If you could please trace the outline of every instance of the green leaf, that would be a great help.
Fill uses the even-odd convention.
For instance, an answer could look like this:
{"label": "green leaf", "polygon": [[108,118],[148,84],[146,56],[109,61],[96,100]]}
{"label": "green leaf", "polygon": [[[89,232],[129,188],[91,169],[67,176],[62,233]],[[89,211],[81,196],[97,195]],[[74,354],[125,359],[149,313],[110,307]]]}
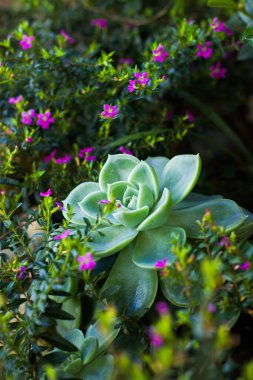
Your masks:
{"label": "green leaf", "polygon": [[125,154],[117,154],[115,155],[108,155],[108,158],[100,173],[99,178],[99,182],[101,190],[107,192],[108,184],[120,181],[127,181],[129,175],[135,167],[139,162],[139,160],[133,156]]}
{"label": "green leaf", "polygon": [[109,355],[103,355],[98,358],[91,363],[86,366],[85,367],[78,375],[83,377],[80,377],[84,380],[111,380],[114,366],[114,361],[113,356]]}
{"label": "green leaf", "polygon": [[209,0],[207,4],[210,7],[219,7],[228,8],[236,10],[237,8],[237,3],[231,0]]}
{"label": "green leaf", "polygon": [[201,203],[201,202],[208,201],[212,199],[222,199],[224,198],[220,195],[212,195],[212,196],[200,194],[198,193],[193,192],[189,193],[185,199],[180,202],[180,203],[173,207],[173,211],[181,209],[186,209],[184,208],[192,207]]}
{"label": "green leaf", "polygon": [[174,262],[175,258],[176,258],[171,251],[171,241],[174,236],[177,235],[179,236],[179,241],[181,245],[185,245],[186,238],[185,231],[181,228],[163,226],[156,229],[140,232],[136,240],[136,243],[133,249],[133,260],[135,264],[143,268],[155,269],[156,262],[161,260],[165,258],[167,259],[167,264]]}
{"label": "green leaf", "polygon": [[85,225],[83,218],[85,216],[79,205],[79,201],[80,203],[84,198],[86,196],[89,194],[100,190],[98,183],[92,182],[86,182],[79,185],[73,190],[70,193],[67,198],[63,201],[64,209],[63,214],[66,219],[67,217],[67,206],[68,204],[72,207],[73,211],[73,215],[71,219],[72,223],[74,223],[80,225]]}
{"label": "green leaf", "polygon": [[110,184],[108,184],[107,199],[115,198],[117,200],[123,201],[123,196],[129,184],[125,181],[120,181]]}
{"label": "green leaf", "polygon": [[118,327],[120,322],[119,319],[115,318],[115,319],[111,321],[111,326],[106,329],[108,331],[105,331],[105,327],[103,325],[103,321],[102,323],[100,319],[95,322],[95,324],[90,325],[86,333],[86,337],[92,337],[97,339],[99,347],[98,352],[100,353],[106,349],[114,340],[116,338],[120,331],[121,327]]}
{"label": "green leaf", "polygon": [[77,329],[73,329],[65,334],[64,337],[67,341],[71,343],[76,347],[77,347],[80,352],[81,350],[85,339],[83,334],[81,330]]}
{"label": "green leaf", "polygon": [[149,208],[148,206],[144,206],[144,207],[135,210],[123,209],[119,209],[113,214],[115,219],[120,223],[125,226],[130,228],[134,227],[139,224],[148,216],[149,212]]}
{"label": "green leaf", "polygon": [[[108,294],[107,301],[114,303],[117,308],[118,312],[132,318],[141,318],[153,304],[157,291],[158,283],[157,274],[156,272],[141,268],[135,265],[132,260],[133,245],[131,245],[120,252],[106,281],[102,288],[101,292],[106,292],[108,289]],[[110,295],[109,289],[115,287],[116,287],[116,291]]]}
{"label": "green leaf", "polygon": [[140,208],[144,206],[148,206],[150,210],[151,209],[154,203],[154,197],[152,193],[152,192],[148,186],[144,184],[140,184],[139,189],[137,201],[137,208]]}
{"label": "green leaf", "polygon": [[163,190],[163,188],[161,188],[162,182],[162,175],[164,168],[169,161],[169,159],[165,157],[158,156],[156,157],[149,157],[144,161],[146,162],[155,170],[158,180],[160,186],[160,190]]}
{"label": "green leaf", "polygon": [[199,154],[195,155],[181,155],[173,157],[166,165],[163,171],[162,178],[162,186],[168,188],[171,194],[172,205],[175,205],[188,195],[188,193],[192,190],[196,183],[200,174],[201,166],[201,160]]}
{"label": "green leaf", "polygon": [[100,200],[107,199],[107,194],[104,192],[99,191],[95,191],[95,192],[89,194],[85,196],[85,197],[82,201],[78,203],[85,216],[92,219],[96,219],[99,214],[99,205],[98,203]]}
{"label": "green leaf", "polygon": [[169,226],[175,226],[182,227],[186,231],[187,237],[201,239],[202,235],[199,225],[195,222],[202,219],[207,208],[210,209],[215,226],[223,226],[227,232],[228,232],[240,226],[247,217],[242,210],[236,203],[231,200],[223,199],[211,199],[210,201],[206,201],[202,202],[198,205],[184,209],[176,210],[171,212],[168,219],[167,224]]}
{"label": "green leaf", "polygon": [[85,365],[90,362],[94,358],[98,351],[99,347],[98,341],[97,338],[90,336],[89,336],[84,339],[81,349],[81,357],[83,365]]}
{"label": "green leaf", "polygon": [[251,236],[253,233],[253,214],[244,209],[243,208],[244,213],[248,216],[247,217],[239,227],[238,229],[237,227],[236,234],[237,238],[241,241],[244,241],[251,237]]}
{"label": "green leaf", "polygon": [[88,243],[95,252],[96,257],[102,257],[110,255],[119,251],[128,245],[135,238],[138,233],[135,229],[131,229],[124,226],[117,225],[102,228],[98,228],[97,231],[90,233],[90,238],[91,236],[92,241]]}
{"label": "green leaf", "polygon": [[73,315],[74,319],[71,321],[57,321],[57,331],[60,333],[66,333],[66,332],[79,327],[81,323],[81,318],[82,314],[81,309],[82,309],[81,305],[81,301],[80,298],[76,297],[71,297],[62,303],[62,310]]}
{"label": "green leaf", "polygon": [[42,333],[38,336],[49,343],[55,347],[56,347],[64,351],[73,352],[74,352],[78,351],[78,349],[75,345],[71,343],[67,340],[59,335],[55,333],[54,334],[46,333]]}
{"label": "green leaf", "polygon": [[163,193],[160,199],[151,211],[150,215],[138,226],[137,231],[143,231],[153,229],[159,227],[163,225],[167,222],[169,215],[171,207],[171,202],[170,193],[167,188],[164,188]]}
{"label": "green leaf", "polygon": [[47,308],[45,312],[45,315],[55,318],[55,319],[66,320],[70,321],[75,320],[75,317],[69,313],[63,310],[56,308]]}
{"label": "green leaf", "polygon": [[145,162],[143,161],[140,163],[134,168],[129,176],[128,181],[133,184],[138,186],[138,188],[141,184],[145,185],[151,190],[155,200],[157,200],[159,193],[159,185],[157,176],[153,168]]}
{"label": "green leaf", "polygon": [[60,352],[54,351],[56,352],[51,352],[43,356],[43,357],[39,362],[39,367],[44,366],[49,363],[50,364],[54,366],[58,366],[62,363],[67,359],[69,355],[68,353]]}

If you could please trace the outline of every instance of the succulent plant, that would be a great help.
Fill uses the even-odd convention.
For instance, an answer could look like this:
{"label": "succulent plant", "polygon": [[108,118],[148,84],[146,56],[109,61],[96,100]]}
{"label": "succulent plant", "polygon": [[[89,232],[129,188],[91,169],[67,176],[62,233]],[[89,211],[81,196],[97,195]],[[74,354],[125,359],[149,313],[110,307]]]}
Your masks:
{"label": "succulent plant", "polygon": [[[100,217],[101,223],[97,223],[97,228],[91,230],[89,244],[97,260],[116,253],[120,252],[105,286],[112,286],[114,282],[121,287],[117,303],[125,302],[124,311],[133,315],[140,316],[144,311],[143,305],[148,308],[154,300],[157,287],[156,262],[166,259],[167,266],[176,259],[171,250],[171,240],[176,235],[181,245],[185,243],[187,237],[193,239],[201,239],[201,231],[196,221],[202,218],[206,208],[210,209],[215,224],[223,226],[226,231],[237,230],[240,236],[240,230],[243,238],[247,238],[252,228],[252,222],[245,211],[231,200],[224,199],[220,196],[205,196],[191,192],[199,177],[201,168],[201,160],[199,155],[178,155],[169,160],[164,157],[151,157],[142,162],[134,156],[124,154],[109,155],[100,173],[98,183],[92,182],[85,182],[76,187],[68,196],[64,202],[65,217],[67,217],[67,209],[70,205],[72,209],[71,222],[80,228],[85,227],[88,219],[91,225],[95,225]],[[134,306],[132,295],[136,293],[136,288],[143,299]],[[130,303],[130,296],[132,301],[131,311],[127,308]],[[132,293],[128,290],[132,287]]]}

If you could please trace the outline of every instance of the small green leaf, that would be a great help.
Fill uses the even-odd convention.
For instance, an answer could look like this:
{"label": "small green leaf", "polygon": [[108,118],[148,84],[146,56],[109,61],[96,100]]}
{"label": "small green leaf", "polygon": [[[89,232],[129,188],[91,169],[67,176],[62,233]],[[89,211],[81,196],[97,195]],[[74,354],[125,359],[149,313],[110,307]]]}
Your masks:
{"label": "small green leaf", "polygon": [[148,164],[143,161],[140,163],[134,168],[129,176],[128,181],[132,184],[137,185],[138,187],[142,184],[146,185],[152,192],[153,195],[155,200],[157,200],[159,193],[159,185],[157,176],[154,169]]}
{"label": "small green leaf", "polygon": [[105,332],[104,330],[103,324],[100,319],[95,322],[95,324],[89,326],[86,333],[86,337],[92,337],[97,339],[99,347],[98,352],[100,353],[103,351],[112,343],[119,333],[121,328],[117,326],[119,325],[119,319],[115,318],[115,320],[111,322],[111,330]]}
{"label": "small green leaf", "polygon": [[81,349],[81,357],[83,365],[85,365],[88,363],[93,360],[93,359],[97,353],[99,348],[99,346],[97,338],[90,336],[89,336],[84,339]]}
{"label": "small green leaf", "polygon": [[79,351],[78,350],[78,348],[67,340],[55,333],[54,334],[46,333],[42,333],[38,336],[49,343],[55,347],[60,349],[64,351],[73,352]]}
{"label": "small green leaf", "polygon": [[114,366],[114,361],[113,356],[109,355],[103,355],[98,358],[91,363],[86,366],[85,367],[78,375],[83,377],[80,377],[84,380],[111,380]]}

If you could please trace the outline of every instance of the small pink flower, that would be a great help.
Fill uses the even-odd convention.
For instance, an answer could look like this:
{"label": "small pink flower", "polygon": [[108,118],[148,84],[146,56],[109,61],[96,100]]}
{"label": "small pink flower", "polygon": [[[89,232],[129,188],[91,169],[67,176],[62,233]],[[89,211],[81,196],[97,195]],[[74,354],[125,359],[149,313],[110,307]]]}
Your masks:
{"label": "small pink flower", "polygon": [[155,306],[157,312],[161,315],[167,314],[169,312],[169,308],[167,303],[163,301],[158,301]]}
{"label": "small pink flower", "polygon": [[107,28],[108,24],[108,21],[106,19],[102,18],[98,18],[96,19],[92,19],[90,23],[93,26],[95,26],[101,29],[103,29]]}
{"label": "small pink flower", "polygon": [[187,111],[186,114],[187,117],[190,122],[193,123],[195,120],[195,116],[191,113]]}
{"label": "small pink flower", "polygon": [[60,32],[61,32],[61,34],[70,44],[74,44],[75,42],[75,40],[62,29]]}
{"label": "small pink flower", "polygon": [[66,230],[62,233],[59,235],[53,237],[53,240],[61,240],[65,238],[70,234],[70,230],[68,229]]}
{"label": "small pink flower", "polygon": [[87,156],[87,154],[93,152],[94,150],[94,148],[92,147],[88,147],[80,149],[79,153],[79,157],[81,158],[85,158],[83,157]]}
{"label": "small pink flower", "polygon": [[100,204],[106,204],[110,205],[112,203],[108,200],[102,199],[104,200],[101,200],[97,203]]}
{"label": "small pink flower", "polygon": [[85,161],[88,162],[95,162],[96,160],[96,156],[91,156],[87,155],[85,158]]}
{"label": "small pink flower", "polygon": [[55,163],[58,164],[69,164],[67,163],[71,160],[71,156],[70,155],[66,155],[63,157],[55,159]]}
{"label": "small pink flower", "polygon": [[232,30],[227,27],[224,23],[224,22],[219,21],[217,17],[215,17],[210,25],[214,32],[222,32],[226,33],[227,36],[231,36],[232,34]]}
{"label": "small pink flower", "polygon": [[132,58],[121,58],[120,60],[119,58],[119,63],[122,64],[129,65],[133,64],[133,62]]}
{"label": "small pink flower", "polygon": [[119,151],[123,154],[133,155],[133,153],[129,150],[124,148],[124,146],[120,146]]}
{"label": "small pink flower", "polygon": [[50,111],[46,111],[43,115],[43,113],[38,114],[38,118],[37,125],[41,126],[43,130],[44,129],[48,129],[50,125],[50,124],[54,122],[54,118],[52,116],[51,118],[51,113]]}
{"label": "small pink flower", "polygon": [[247,261],[245,262],[241,265],[238,266],[238,270],[239,269],[243,271],[247,271],[248,270],[250,266],[250,262]]}
{"label": "small pink flower", "polygon": [[61,211],[65,210],[61,202],[57,201],[55,203],[59,208]]}
{"label": "small pink flower", "polygon": [[151,345],[153,345],[155,347],[161,347],[163,345],[164,341],[163,337],[161,335],[157,333],[151,328],[148,333]]}
{"label": "small pink flower", "polygon": [[22,123],[26,125],[31,125],[32,123],[32,119],[36,117],[37,115],[34,109],[30,109],[30,110],[26,112],[22,112]]}
{"label": "small pink flower", "polygon": [[197,53],[197,57],[203,57],[205,59],[209,59],[211,56],[213,51],[214,50],[210,47],[212,43],[210,42],[206,42],[205,45],[198,44],[197,47],[198,51]]}
{"label": "small pink flower", "polygon": [[52,192],[50,188],[45,192],[46,193],[40,192],[40,196],[43,197],[49,196],[53,193]]}
{"label": "small pink flower", "polygon": [[160,63],[164,62],[164,61],[168,56],[169,55],[168,52],[165,51],[163,45],[161,44],[159,44],[157,48],[158,49],[153,50],[153,57],[154,61],[160,62]]}
{"label": "small pink flower", "polygon": [[129,83],[128,88],[128,92],[132,93],[133,92],[135,91],[136,87],[136,81],[134,80],[130,80]]}
{"label": "small pink flower", "polygon": [[21,266],[18,271],[16,276],[18,280],[23,280],[25,277],[25,272],[26,268],[25,266]]}
{"label": "small pink flower", "polygon": [[213,303],[209,303],[208,306],[208,312],[213,313],[215,313],[217,309],[217,308]]}
{"label": "small pink flower", "polygon": [[33,140],[31,136],[30,136],[26,138],[26,142],[28,143],[32,143]]}
{"label": "small pink flower", "polygon": [[28,36],[25,34],[24,34],[22,39],[19,43],[19,44],[22,48],[23,50],[27,50],[31,48],[32,48],[32,43],[35,37],[33,36]]}
{"label": "small pink flower", "polygon": [[225,78],[227,73],[227,69],[221,67],[221,63],[219,62],[215,65],[213,65],[209,67],[210,71],[210,76],[218,80],[218,79]]}
{"label": "small pink flower", "polygon": [[57,151],[57,149],[54,149],[52,153],[50,154],[51,155],[45,156],[44,161],[45,163],[49,163],[55,156]]}
{"label": "small pink flower", "polygon": [[222,236],[221,239],[217,244],[219,246],[229,247],[231,244],[230,240],[225,236]]}
{"label": "small pink flower", "polygon": [[166,258],[165,258],[161,260],[156,262],[155,264],[155,268],[162,268],[160,269],[165,268],[166,264],[166,260],[167,262]]}
{"label": "small pink flower", "polygon": [[148,75],[148,73],[147,72],[141,73],[136,72],[134,75],[137,81],[140,85],[145,86],[147,85],[149,80]]}
{"label": "small pink flower", "polygon": [[15,99],[14,97],[9,98],[8,103],[11,104],[16,104],[20,102],[23,98],[20,94],[19,97],[18,95]]}
{"label": "small pink flower", "polygon": [[104,107],[104,111],[101,113],[101,117],[106,118],[110,118],[114,119],[117,115],[118,113],[117,106],[112,106],[108,104],[104,104],[103,109]]}
{"label": "small pink flower", "polygon": [[79,256],[78,255],[77,260],[80,264],[80,270],[84,271],[87,270],[92,270],[94,269],[96,265],[96,261],[93,259],[92,254],[90,251],[83,256]]}

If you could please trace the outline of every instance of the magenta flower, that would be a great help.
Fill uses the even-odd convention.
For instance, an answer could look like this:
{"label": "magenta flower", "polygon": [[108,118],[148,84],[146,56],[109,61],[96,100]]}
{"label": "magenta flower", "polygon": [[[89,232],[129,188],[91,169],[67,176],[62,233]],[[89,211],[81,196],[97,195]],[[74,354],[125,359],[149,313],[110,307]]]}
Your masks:
{"label": "magenta flower", "polygon": [[167,314],[169,312],[169,308],[167,303],[163,301],[158,301],[155,306],[157,312],[161,315]]}
{"label": "magenta flower", "polygon": [[32,143],[32,139],[33,140],[31,136],[30,136],[26,138],[26,142],[28,143]]}
{"label": "magenta flower", "polygon": [[231,244],[230,240],[225,236],[222,236],[221,239],[217,244],[219,246],[229,247]]}
{"label": "magenta flower", "polygon": [[141,73],[136,72],[134,75],[137,81],[140,85],[145,86],[147,85],[149,80],[148,75],[148,73],[147,72]]}
{"label": "magenta flower", "polygon": [[161,347],[163,345],[164,341],[163,337],[157,333],[151,328],[148,333],[150,341],[151,342],[149,343],[155,347]]}
{"label": "magenta flower", "polygon": [[66,155],[63,157],[55,159],[55,163],[58,164],[69,164],[67,163],[71,160],[71,156],[70,155]]}
{"label": "magenta flower", "polygon": [[119,58],[119,63],[122,64],[129,65],[133,64],[133,62],[132,58],[121,58],[120,60]]}
{"label": "magenta flower", "polygon": [[166,260],[167,262],[166,258],[162,259],[161,261],[157,261],[155,264],[155,268],[162,268],[160,269],[165,268],[166,264]]}
{"label": "magenta flower", "polygon": [[25,276],[25,272],[26,268],[25,266],[21,266],[18,271],[16,276],[18,280],[23,280]]}
{"label": "magenta flower", "polygon": [[70,230],[68,229],[66,230],[62,233],[59,235],[54,236],[53,239],[54,240],[61,240],[65,238],[70,234]]}
{"label": "magenta flower", "polygon": [[124,146],[120,146],[119,151],[124,154],[133,155],[133,153],[129,150],[124,148]]}
{"label": "magenta flower", "polygon": [[160,63],[164,62],[164,61],[168,56],[169,55],[168,52],[165,51],[163,45],[161,44],[159,44],[157,48],[158,49],[153,50],[153,57],[154,61],[160,62]]}
{"label": "magenta flower", "polygon": [[128,92],[132,93],[133,92],[135,91],[136,87],[136,81],[134,80],[130,80],[129,83],[128,88]]}
{"label": "magenta flower", "polygon": [[195,120],[195,116],[191,113],[187,111],[186,114],[187,117],[190,122],[193,123]]}
{"label": "magenta flower", "polygon": [[61,211],[65,210],[61,202],[57,201],[55,203],[59,208]]}
{"label": "magenta flower", "polygon": [[108,200],[102,199],[104,200],[101,200],[97,203],[100,204],[106,204],[110,205],[112,203]]}
{"label": "magenta flower", "polygon": [[33,36],[28,36],[25,34],[24,34],[22,39],[19,43],[19,44],[22,48],[23,50],[27,50],[31,48],[32,48],[32,43],[35,37]]}
{"label": "magenta flower", "polygon": [[108,104],[104,104],[103,109],[104,107],[104,111],[101,113],[101,117],[106,118],[110,118],[114,119],[117,115],[118,113],[117,106],[111,106]]}
{"label": "magenta flower", "polygon": [[8,103],[11,104],[16,104],[20,102],[23,98],[20,94],[19,96],[15,97],[17,98],[13,97],[9,98]]}
{"label": "magenta flower", "polygon": [[54,122],[54,118],[52,116],[51,118],[51,113],[50,111],[46,111],[43,115],[43,113],[38,114],[38,118],[37,125],[41,126],[43,130],[44,129],[48,129],[50,125],[50,124]]}
{"label": "magenta flower", "polygon": [[51,189],[49,188],[46,192],[42,193],[44,192],[40,192],[40,196],[43,197],[50,196],[52,193]]}
{"label": "magenta flower", "polygon": [[213,303],[209,303],[208,305],[208,309],[207,307],[209,313],[215,313],[217,309],[217,308]]}
{"label": "magenta flower", "polygon": [[198,51],[197,52],[197,57],[203,57],[205,59],[209,59],[211,56],[213,51],[214,50],[210,47],[212,43],[209,41],[210,42],[206,42],[205,45],[198,44],[197,47]]}
{"label": "magenta flower", "polygon": [[75,40],[62,29],[60,32],[61,32],[61,34],[70,44],[74,44],[75,42]]}
{"label": "magenta flower", "polygon": [[82,158],[86,157],[88,153],[90,153],[94,151],[94,148],[92,147],[88,147],[80,149],[79,153],[79,157]]}
{"label": "magenta flower", "polygon": [[88,162],[95,162],[96,160],[96,156],[92,156],[91,154],[91,156],[87,155],[85,158],[85,161]]}
{"label": "magenta flower", "polygon": [[80,264],[80,270],[84,271],[87,270],[92,270],[94,269],[96,265],[96,261],[93,259],[92,254],[90,251],[83,256],[79,256],[78,255],[77,260]]}
{"label": "magenta flower", "polygon": [[241,265],[238,266],[238,270],[239,269],[243,271],[247,271],[249,268],[250,267],[250,263],[247,261],[245,262]]}
{"label": "magenta flower", "polygon": [[103,29],[107,28],[108,24],[108,21],[106,19],[102,18],[98,18],[96,19],[92,19],[90,23],[93,26],[95,26],[101,29]]}
{"label": "magenta flower", "polygon": [[217,80],[223,78],[225,78],[227,73],[227,69],[221,67],[221,63],[219,62],[215,65],[213,65],[209,67],[210,71],[210,75],[212,78],[216,78]]}
{"label": "magenta flower", "polygon": [[31,125],[32,123],[32,119],[36,117],[37,115],[34,109],[30,109],[30,110],[26,112],[22,112],[22,123],[26,125]]}
{"label": "magenta flower", "polygon": [[50,155],[46,156],[45,155],[44,161],[45,163],[49,163],[55,156],[57,151],[57,149],[54,149]]}
{"label": "magenta flower", "polygon": [[210,25],[214,32],[222,32],[226,33],[227,36],[231,36],[232,34],[232,30],[225,25],[224,22],[219,21],[217,17],[215,17]]}

